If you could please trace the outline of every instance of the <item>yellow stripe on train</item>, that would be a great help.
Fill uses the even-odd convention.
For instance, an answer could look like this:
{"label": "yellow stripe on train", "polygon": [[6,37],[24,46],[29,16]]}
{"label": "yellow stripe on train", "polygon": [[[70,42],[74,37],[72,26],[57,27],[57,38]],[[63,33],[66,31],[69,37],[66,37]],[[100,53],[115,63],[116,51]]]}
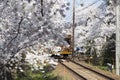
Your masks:
{"label": "yellow stripe on train", "polygon": [[61,51],[63,52],[60,52],[60,54],[72,54],[72,52],[65,51]]}

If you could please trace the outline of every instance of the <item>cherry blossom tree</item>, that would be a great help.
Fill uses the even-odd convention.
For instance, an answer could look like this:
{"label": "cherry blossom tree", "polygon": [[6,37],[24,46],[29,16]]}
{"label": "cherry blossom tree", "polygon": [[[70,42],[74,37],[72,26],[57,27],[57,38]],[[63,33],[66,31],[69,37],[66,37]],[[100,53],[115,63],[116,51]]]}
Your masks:
{"label": "cherry blossom tree", "polygon": [[65,43],[63,37],[59,32],[61,32],[55,24],[54,21],[54,16],[58,14],[61,18],[65,16],[64,11],[68,6],[66,2],[63,0],[62,1],[56,0],[17,0],[3,0],[5,1],[0,1],[0,40],[0,79],[2,80],[6,80],[11,79],[10,77],[11,75],[7,73],[11,73],[11,65],[14,65],[10,62],[13,61],[17,54],[19,54],[18,59],[19,57],[18,62],[19,62],[22,56],[22,55],[18,53],[20,52],[28,47],[31,47],[38,44],[41,45],[42,45],[44,42],[46,46],[47,44],[46,42],[50,43],[48,42],[52,40],[56,43],[52,43],[56,46],[57,42],[64,42],[61,44],[64,44]]}
{"label": "cherry blossom tree", "polygon": [[81,45],[80,46],[86,45],[86,43],[90,44],[91,41],[94,41],[94,46],[96,46],[96,49],[98,44],[98,48],[106,42],[106,38],[111,36],[114,32],[115,34],[115,11],[114,6],[115,8],[115,2],[112,2],[115,0],[111,0],[107,1],[105,0],[98,6],[96,6],[92,5],[82,10],[81,7],[81,6],[77,8],[76,13],[76,22],[77,20],[76,35],[75,33],[76,37],[76,41],[75,41],[77,46]]}

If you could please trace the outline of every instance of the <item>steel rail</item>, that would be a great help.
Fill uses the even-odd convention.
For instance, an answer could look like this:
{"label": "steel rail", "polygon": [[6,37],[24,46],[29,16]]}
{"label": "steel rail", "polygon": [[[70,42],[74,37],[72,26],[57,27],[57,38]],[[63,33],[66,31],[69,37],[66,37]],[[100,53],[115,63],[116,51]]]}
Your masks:
{"label": "steel rail", "polygon": [[79,63],[72,60],[69,60],[72,62],[84,68],[97,74],[104,77],[105,78],[106,78],[110,80],[116,80],[114,78],[110,77],[99,72],[88,67],[86,67],[86,66]]}
{"label": "steel rail", "polygon": [[60,61],[59,63],[64,66],[74,74],[80,78],[80,80],[89,80],[87,79],[81,75],[76,72],[72,69],[67,66]]}

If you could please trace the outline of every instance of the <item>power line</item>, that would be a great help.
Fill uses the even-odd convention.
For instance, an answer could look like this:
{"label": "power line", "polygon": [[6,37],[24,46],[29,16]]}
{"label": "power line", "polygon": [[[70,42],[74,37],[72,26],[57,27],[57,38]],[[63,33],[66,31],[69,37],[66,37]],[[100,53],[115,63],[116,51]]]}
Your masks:
{"label": "power line", "polygon": [[[87,6],[83,8],[80,10],[79,10],[75,12],[80,12],[92,6],[101,0],[97,0]],[[69,13],[71,14],[65,18],[69,18],[68,17],[71,19],[72,17],[70,16],[74,13]]]}
{"label": "power line", "polygon": [[83,8],[82,9],[77,11],[77,12],[81,11],[80,12],[90,7],[100,1],[101,0],[97,0],[87,6]]}

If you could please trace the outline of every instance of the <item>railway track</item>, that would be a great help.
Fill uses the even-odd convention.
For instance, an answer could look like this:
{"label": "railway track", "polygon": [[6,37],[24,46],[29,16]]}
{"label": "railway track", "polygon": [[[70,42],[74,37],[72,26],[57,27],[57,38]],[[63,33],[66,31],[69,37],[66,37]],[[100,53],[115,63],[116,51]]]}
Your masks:
{"label": "railway track", "polygon": [[73,73],[79,77],[80,79],[78,80],[118,80],[113,78],[112,78],[103,74],[96,71],[83,65],[73,61],[68,61],[70,62],[66,61],[60,61],[61,64],[71,71],[73,72],[71,73]]}
{"label": "railway track", "polygon": [[68,66],[61,62],[59,63],[61,64],[67,68],[72,74],[77,76],[78,79],[75,80],[88,80],[86,78],[80,75],[72,69],[68,67]]}

